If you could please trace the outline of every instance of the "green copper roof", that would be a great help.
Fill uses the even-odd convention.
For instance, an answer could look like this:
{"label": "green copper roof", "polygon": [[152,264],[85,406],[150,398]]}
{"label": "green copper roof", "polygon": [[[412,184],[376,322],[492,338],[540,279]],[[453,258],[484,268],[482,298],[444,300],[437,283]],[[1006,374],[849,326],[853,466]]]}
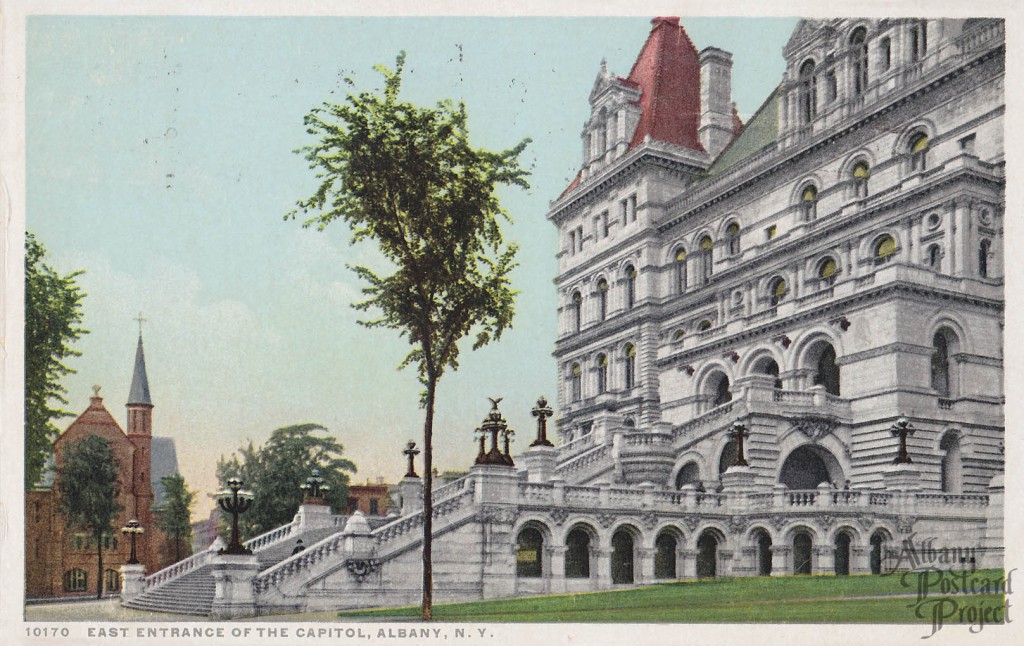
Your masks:
{"label": "green copper roof", "polygon": [[778,134],[778,89],[777,87],[750,119],[738,137],[730,143],[716,159],[708,171],[708,176],[712,177],[759,152],[776,141]]}

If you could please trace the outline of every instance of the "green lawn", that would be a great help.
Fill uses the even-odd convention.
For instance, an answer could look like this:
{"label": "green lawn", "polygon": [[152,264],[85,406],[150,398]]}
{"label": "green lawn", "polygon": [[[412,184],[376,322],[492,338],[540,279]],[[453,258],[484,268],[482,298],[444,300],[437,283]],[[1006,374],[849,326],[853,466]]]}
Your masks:
{"label": "green lawn", "polygon": [[[786,623],[932,623],[936,609],[946,615],[944,623],[963,623],[988,608],[989,618],[985,623],[1002,622],[1003,592],[985,584],[1002,576],[999,570],[979,570],[966,578],[977,593],[941,595],[951,582],[962,583],[961,576],[930,579],[931,589],[923,604],[917,598],[919,583],[917,576],[806,576],[730,578],[675,582],[634,589],[434,605],[434,618],[441,621],[510,622],[629,622],[736,623],[757,622]],[[420,611],[418,607],[341,612],[340,617],[417,617]]]}

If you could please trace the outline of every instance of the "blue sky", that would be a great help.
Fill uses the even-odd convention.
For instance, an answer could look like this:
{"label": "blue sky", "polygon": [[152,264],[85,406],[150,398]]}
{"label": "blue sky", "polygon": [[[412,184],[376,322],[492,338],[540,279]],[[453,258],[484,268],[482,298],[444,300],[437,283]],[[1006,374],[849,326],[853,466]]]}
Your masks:
{"label": "blue sky", "polygon": [[[435,435],[435,463],[441,468],[468,468],[476,451],[472,433],[488,409],[487,396],[504,396],[503,409],[524,448],[535,431],[529,409],[541,393],[555,401],[555,229],[545,218],[548,205],[571,180],[581,161],[580,131],[588,115],[587,98],[603,57],[613,73],[626,76],[650,29],[648,18],[368,18],[70,17],[30,16],[27,25],[26,116],[28,193],[26,227],[42,240],[60,270],[84,269],[86,336],[77,345],[84,355],[70,363],[79,372],[66,380],[71,410],[84,411],[93,384],[100,384],[106,405],[122,424],[136,341],[138,312],[142,313],[156,434],[175,437],[182,474],[203,496],[196,512],[208,511],[216,460],[251,439],[261,444],[275,427],[309,421],[325,424],[360,468],[354,482],[381,476],[393,482],[404,474],[403,442],[423,435],[415,374],[395,369],[408,348],[395,332],[360,328],[350,303],[359,298],[359,283],[344,265],[372,260],[370,249],[350,246],[348,229],[337,223],[320,233],[281,218],[315,186],[312,172],[293,150],[309,143],[301,119],[313,106],[345,97],[344,76],[352,77],[360,89],[381,86],[374,64],[392,65],[399,50],[408,52],[403,97],[426,105],[448,97],[466,102],[474,145],[495,149],[511,147],[526,136],[533,139],[523,158],[533,169],[530,191],[503,190],[502,201],[514,219],[505,236],[522,244],[513,284],[519,291],[515,326],[501,341],[477,352],[464,348],[460,370],[441,380]],[[698,49],[712,45],[734,53],[733,98],[745,120],[782,78],[782,50],[796,19],[684,19],[683,23]]]}

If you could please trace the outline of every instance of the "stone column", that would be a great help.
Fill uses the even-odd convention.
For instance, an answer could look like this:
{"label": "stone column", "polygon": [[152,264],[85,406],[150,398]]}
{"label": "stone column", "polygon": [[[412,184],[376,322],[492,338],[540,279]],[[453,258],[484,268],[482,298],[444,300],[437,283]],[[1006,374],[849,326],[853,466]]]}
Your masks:
{"label": "stone column", "polygon": [[635,553],[634,562],[634,582],[638,584],[650,584],[655,582],[654,571],[654,561],[656,550],[649,548],[637,548]]}
{"label": "stone column", "polygon": [[679,554],[677,566],[677,574],[682,578],[696,578],[697,574],[697,559],[698,551],[695,549],[682,549]]}
{"label": "stone column", "polygon": [[812,548],[812,574],[834,574],[835,570],[834,549],[831,545],[817,545]]}
{"label": "stone column", "polygon": [[770,548],[772,559],[772,565],[771,576],[781,576],[788,575],[793,573],[792,555],[792,548],[788,545],[773,545]]}
{"label": "stone column", "polygon": [[236,555],[218,554],[213,556],[212,563],[213,576],[215,584],[215,592],[210,615],[219,618],[234,618],[251,617],[256,615],[256,606],[252,583],[259,570],[258,558],[254,555]]}
{"label": "stone column", "polygon": [[567,548],[564,546],[551,546],[545,549],[548,556],[548,571],[546,575],[550,581],[549,588],[551,593],[562,593],[566,591],[565,567],[565,555]]}
{"label": "stone column", "polygon": [[140,595],[144,591],[145,585],[145,566],[142,564],[126,564],[119,567],[122,577],[122,584],[121,597],[122,601],[128,601]]}
{"label": "stone column", "polygon": [[870,574],[870,546],[851,545],[850,550],[850,574]]}
{"label": "stone column", "polygon": [[731,576],[733,573],[733,558],[734,554],[732,550],[727,550],[719,549],[717,552],[716,576],[720,577],[725,576]]}
{"label": "stone column", "polygon": [[592,560],[591,578],[596,584],[597,589],[608,589],[611,585],[611,550],[602,548],[592,549]]}

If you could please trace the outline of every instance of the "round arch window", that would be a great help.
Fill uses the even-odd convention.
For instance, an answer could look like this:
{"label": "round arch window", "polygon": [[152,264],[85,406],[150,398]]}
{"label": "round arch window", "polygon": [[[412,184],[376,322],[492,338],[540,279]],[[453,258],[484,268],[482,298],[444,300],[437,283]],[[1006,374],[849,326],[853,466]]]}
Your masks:
{"label": "round arch window", "polygon": [[876,241],[874,250],[876,263],[881,262],[885,262],[891,259],[897,253],[897,244],[895,239],[890,235],[884,235]]}

